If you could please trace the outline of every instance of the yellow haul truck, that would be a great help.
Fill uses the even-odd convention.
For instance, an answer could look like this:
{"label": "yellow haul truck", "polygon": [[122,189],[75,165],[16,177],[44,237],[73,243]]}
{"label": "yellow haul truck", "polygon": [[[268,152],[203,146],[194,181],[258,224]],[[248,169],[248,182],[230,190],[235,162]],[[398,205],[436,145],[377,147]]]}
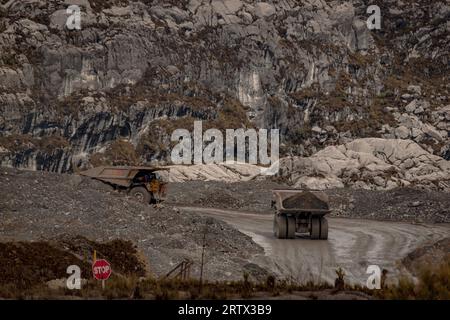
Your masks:
{"label": "yellow haul truck", "polygon": [[311,239],[318,240],[328,240],[328,222],[325,215],[331,212],[328,197],[324,192],[309,190],[292,190],[285,189],[281,190],[272,190],[274,198],[271,205],[276,209],[274,217],[273,231],[275,236],[280,239],[295,239],[297,234],[309,234]]}
{"label": "yellow haul truck", "polygon": [[127,167],[101,166],[81,172],[80,175],[87,176],[111,185],[115,190],[124,191],[139,201],[147,204],[152,203],[158,203],[164,200],[166,195],[167,183],[162,180],[158,172],[168,170],[167,168],[151,167]]}

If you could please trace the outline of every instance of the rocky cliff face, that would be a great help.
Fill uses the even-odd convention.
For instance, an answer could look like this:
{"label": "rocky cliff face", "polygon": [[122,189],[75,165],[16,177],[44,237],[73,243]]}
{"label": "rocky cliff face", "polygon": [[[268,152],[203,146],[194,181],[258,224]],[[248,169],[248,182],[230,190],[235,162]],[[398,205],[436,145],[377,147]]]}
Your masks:
{"label": "rocky cliff face", "polygon": [[[245,0],[128,1],[78,0],[68,1],[2,0],[0,10],[0,156],[2,165],[65,172],[90,164],[111,163],[144,163],[156,160],[167,162],[171,147],[170,134],[174,128],[191,128],[194,119],[204,120],[204,127],[229,128],[250,127],[279,128],[282,135],[282,154],[289,156],[309,156],[330,145],[345,144],[357,138],[369,137],[411,139],[433,155],[450,159],[449,48],[449,23],[450,7],[446,1],[380,1],[268,0],[264,2]],[[366,8],[372,4],[381,6],[382,30],[368,30]],[[81,7],[81,30],[68,30],[66,9],[72,3]]]}

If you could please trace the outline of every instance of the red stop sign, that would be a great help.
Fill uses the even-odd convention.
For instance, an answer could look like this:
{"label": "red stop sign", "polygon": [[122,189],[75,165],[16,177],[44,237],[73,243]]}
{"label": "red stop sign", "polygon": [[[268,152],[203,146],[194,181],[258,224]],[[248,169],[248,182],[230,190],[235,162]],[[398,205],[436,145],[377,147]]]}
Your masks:
{"label": "red stop sign", "polygon": [[92,266],[93,275],[95,279],[100,280],[107,280],[110,276],[112,271],[109,262],[103,259],[99,259],[94,262]]}

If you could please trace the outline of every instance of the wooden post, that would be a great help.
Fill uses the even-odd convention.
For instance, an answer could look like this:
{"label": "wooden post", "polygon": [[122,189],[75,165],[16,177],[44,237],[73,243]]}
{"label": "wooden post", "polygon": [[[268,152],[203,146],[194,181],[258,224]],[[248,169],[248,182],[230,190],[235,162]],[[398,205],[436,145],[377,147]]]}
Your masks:
{"label": "wooden post", "polygon": [[204,264],[204,260],[206,244],[206,240],[207,226],[205,225],[203,236],[202,247],[201,263],[200,276],[200,291],[202,291],[203,285],[203,278]]}

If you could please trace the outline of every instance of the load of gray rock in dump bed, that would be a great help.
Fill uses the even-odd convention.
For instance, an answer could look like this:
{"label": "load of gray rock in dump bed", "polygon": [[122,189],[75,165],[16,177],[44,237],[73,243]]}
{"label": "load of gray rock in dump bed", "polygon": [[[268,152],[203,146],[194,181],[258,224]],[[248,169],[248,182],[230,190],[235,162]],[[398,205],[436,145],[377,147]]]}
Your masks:
{"label": "load of gray rock in dump bed", "polygon": [[286,209],[302,209],[307,210],[305,209],[322,210],[330,210],[327,202],[320,199],[315,195],[311,192],[301,192],[303,193],[293,195],[283,200],[283,207]]}

